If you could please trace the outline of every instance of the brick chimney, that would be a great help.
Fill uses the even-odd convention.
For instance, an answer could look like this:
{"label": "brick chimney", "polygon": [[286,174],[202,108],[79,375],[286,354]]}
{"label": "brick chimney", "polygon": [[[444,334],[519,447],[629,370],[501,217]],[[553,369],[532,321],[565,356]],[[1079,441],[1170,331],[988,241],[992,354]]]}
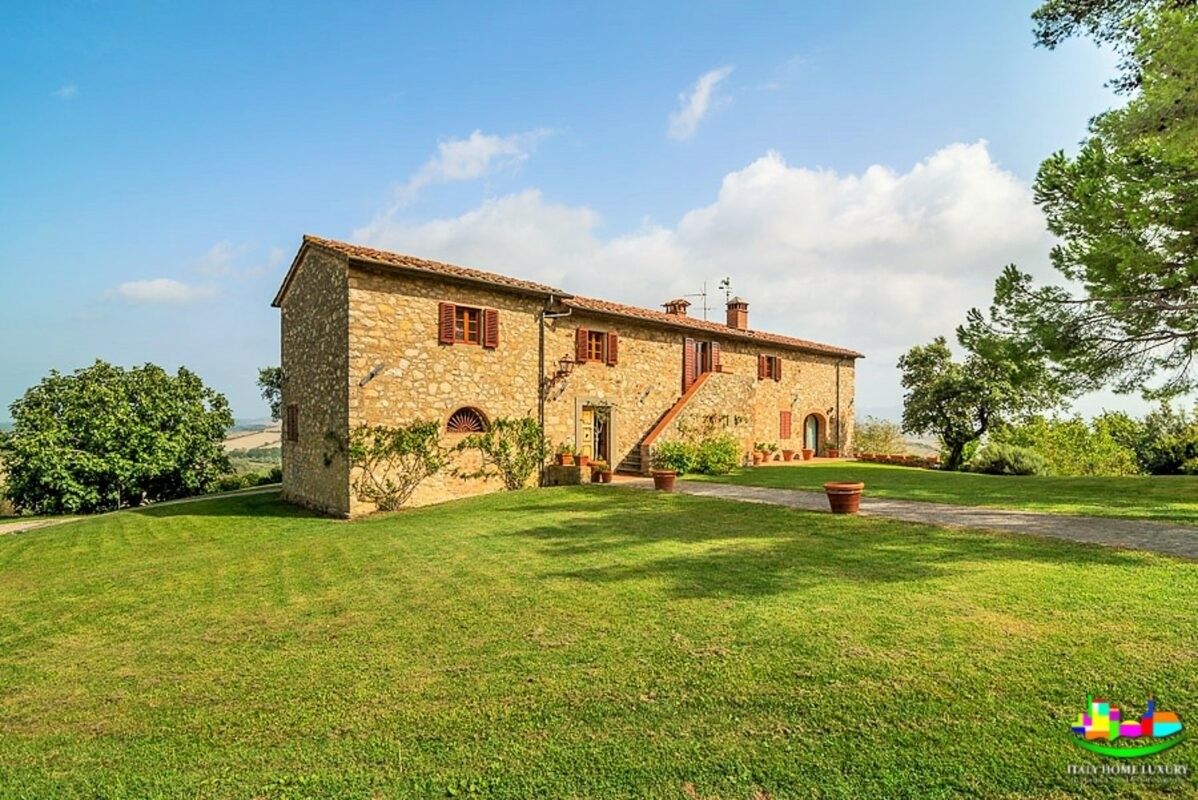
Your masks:
{"label": "brick chimney", "polygon": [[727,325],[738,330],[748,330],[748,302],[739,297],[733,297],[727,303]]}
{"label": "brick chimney", "polygon": [[670,300],[663,304],[667,314],[682,316],[687,316],[687,308],[692,304],[684,298],[678,298]]}

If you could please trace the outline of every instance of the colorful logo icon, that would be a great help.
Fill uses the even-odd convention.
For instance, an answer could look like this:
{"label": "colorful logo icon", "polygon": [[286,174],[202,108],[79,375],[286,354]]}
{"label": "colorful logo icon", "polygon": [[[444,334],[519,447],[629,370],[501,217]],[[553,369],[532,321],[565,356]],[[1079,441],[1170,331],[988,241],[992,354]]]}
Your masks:
{"label": "colorful logo icon", "polygon": [[[1087,710],[1079,715],[1072,728],[1077,737],[1073,740],[1078,746],[1102,755],[1117,758],[1137,758],[1162,752],[1180,743],[1184,738],[1181,734],[1183,723],[1175,712],[1157,710],[1155,698],[1149,697],[1146,711],[1138,721],[1124,719],[1120,709],[1105,699],[1087,695]],[[1101,744],[1100,739],[1112,743],[1120,738],[1130,740],[1149,740],[1145,743],[1122,745]]]}

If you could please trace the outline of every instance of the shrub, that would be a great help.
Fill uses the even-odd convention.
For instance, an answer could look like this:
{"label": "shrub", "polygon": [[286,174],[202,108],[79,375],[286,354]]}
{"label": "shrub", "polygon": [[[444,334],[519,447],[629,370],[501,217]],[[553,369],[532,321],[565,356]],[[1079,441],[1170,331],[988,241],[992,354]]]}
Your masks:
{"label": "shrub", "polygon": [[853,437],[853,448],[857,452],[892,454],[898,454],[905,451],[905,440],[898,424],[890,421],[867,416],[864,420],[857,420]]}
{"label": "shrub", "polygon": [[282,482],[283,476],[283,471],[281,466],[274,466],[267,474],[269,479],[267,482],[271,484],[278,484]]}
{"label": "shrub", "polygon": [[997,475],[1044,475],[1049,473],[1049,466],[1047,461],[1035,451],[1027,447],[997,442],[991,442],[980,448],[969,464],[969,470],[973,472]]}
{"label": "shrub", "polygon": [[454,471],[462,479],[500,477],[508,490],[516,490],[526,486],[533,472],[537,470],[545,460],[547,445],[539,423],[530,416],[516,419],[498,418],[493,421],[487,431],[470,435],[457,446],[458,451],[473,449],[481,455],[480,469],[470,472]]}
{"label": "shrub", "polygon": [[994,434],[993,441],[1032,449],[1045,459],[1052,474],[1068,476],[1119,476],[1139,473],[1135,452],[1116,439],[1110,423],[1097,418],[1092,424],[1080,417],[1068,419],[1052,419],[1036,416],[1017,424],[1008,426]]}
{"label": "shrub", "polygon": [[406,426],[393,427],[360,425],[351,431],[348,452],[351,466],[355,469],[353,488],[359,500],[373,503],[381,511],[395,510],[403,506],[420,483],[428,477],[439,472],[446,465],[447,453],[440,443],[441,426],[436,422],[417,421]]}
{"label": "shrub", "polygon": [[694,468],[696,472],[713,475],[721,475],[729,473],[740,464],[741,454],[740,443],[731,435],[724,434],[706,437],[698,443],[695,454],[695,463]]}
{"label": "shrub", "polygon": [[698,447],[693,443],[680,440],[671,440],[662,442],[654,447],[653,464],[654,468],[675,470],[681,475],[695,470],[698,460]]}
{"label": "shrub", "polygon": [[239,490],[247,486],[246,480],[247,476],[233,474],[229,474],[218,477],[209,487],[209,492],[226,492]]}

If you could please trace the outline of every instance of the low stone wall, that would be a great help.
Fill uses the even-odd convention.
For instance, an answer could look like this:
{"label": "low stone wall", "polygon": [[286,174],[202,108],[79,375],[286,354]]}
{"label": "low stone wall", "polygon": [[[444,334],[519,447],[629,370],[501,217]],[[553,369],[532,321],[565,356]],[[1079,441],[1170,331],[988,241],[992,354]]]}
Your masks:
{"label": "low stone wall", "polygon": [[912,455],[900,454],[858,453],[854,456],[857,461],[933,469],[940,469],[940,459],[935,456],[925,457]]}

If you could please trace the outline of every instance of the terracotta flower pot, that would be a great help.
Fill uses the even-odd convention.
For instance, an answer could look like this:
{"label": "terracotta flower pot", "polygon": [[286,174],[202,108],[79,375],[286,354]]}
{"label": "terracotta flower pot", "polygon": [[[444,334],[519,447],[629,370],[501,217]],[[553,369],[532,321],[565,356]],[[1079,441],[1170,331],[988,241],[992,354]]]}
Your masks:
{"label": "terracotta flower pot", "polygon": [[839,458],[839,448],[827,448],[826,453],[828,458]]}
{"label": "terracotta flower pot", "polygon": [[604,484],[608,484],[612,483],[613,477],[613,472],[610,470],[603,470],[598,473],[599,482]]}
{"label": "terracotta flower pot", "polygon": [[557,454],[558,466],[572,466],[574,463],[574,458],[573,454]]}
{"label": "terracotta flower pot", "polygon": [[792,461],[794,456],[795,452],[794,450],[789,450],[785,449],[781,451],[782,453],[783,461],[788,462]]}
{"label": "terracotta flower pot", "polygon": [[677,475],[677,470],[660,470],[656,469],[651,472],[653,478],[655,490],[669,492],[673,492]]}
{"label": "terracotta flower pot", "polygon": [[856,482],[829,482],[824,484],[825,491],[830,503],[831,512],[835,514],[856,514],[859,510],[861,496],[864,488],[864,483]]}
{"label": "terracotta flower pot", "polygon": [[587,455],[583,455],[581,454],[577,456],[577,462],[578,466],[583,467],[587,467],[589,464],[591,458]]}
{"label": "terracotta flower pot", "polygon": [[764,454],[759,451],[754,451],[752,454],[752,461],[754,465],[759,465],[763,462],[764,458]]}
{"label": "terracotta flower pot", "polygon": [[810,460],[814,457],[815,451],[811,448],[803,448],[801,452],[803,460]]}

